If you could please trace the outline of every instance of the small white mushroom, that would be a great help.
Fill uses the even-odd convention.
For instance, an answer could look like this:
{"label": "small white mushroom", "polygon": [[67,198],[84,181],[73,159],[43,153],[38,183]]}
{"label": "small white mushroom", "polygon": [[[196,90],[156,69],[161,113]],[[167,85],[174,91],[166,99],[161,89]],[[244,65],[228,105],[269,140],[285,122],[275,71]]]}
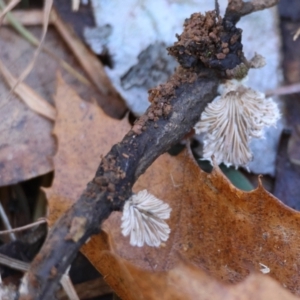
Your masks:
{"label": "small white mushroom", "polygon": [[252,154],[249,147],[249,142],[252,137],[260,138],[263,137],[263,130],[265,126],[274,126],[279,118],[280,114],[276,103],[271,99],[266,99],[265,95],[243,85],[243,82],[234,79],[227,81],[219,87],[220,96],[216,97],[212,103],[208,104],[201,116],[200,120],[195,126],[196,134],[205,133],[204,140],[204,150],[203,157],[210,160],[213,154],[217,163],[223,163],[228,166],[233,165],[237,168],[239,166],[246,166],[252,160]]}
{"label": "small white mushroom", "polygon": [[145,244],[150,246],[159,247],[162,241],[166,241],[168,238],[171,230],[168,225],[164,220],[169,218],[170,216],[171,209],[168,204],[157,198],[145,190],[138,193],[127,200],[124,206],[121,226],[123,235],[126,236],[130,235],[130,245],[141,247]]}

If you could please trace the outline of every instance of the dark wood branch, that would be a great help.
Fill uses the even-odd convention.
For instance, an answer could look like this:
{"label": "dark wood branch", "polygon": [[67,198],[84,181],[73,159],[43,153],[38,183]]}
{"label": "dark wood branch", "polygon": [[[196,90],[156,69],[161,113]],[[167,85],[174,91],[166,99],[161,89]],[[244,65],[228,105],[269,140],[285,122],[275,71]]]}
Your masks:
{"label": "dark wood branch", "polygon": [[160,155],[165,152],[173,145],[179,142],[198,120],[204,108],[216,95],[218,81],[211,70],[197,74],[180,68],[169,81],[169,82],[151,91],[150,96],[152,103],[148,110],[139,120],[121,142],[112,147],[111,151],[103,158],[101,163],[92,182],[88,183],[87,187],[79,199],[55,224],[51,230],[43,247],[31,265],[29,272],[25,276],[23,286],[26,292],[20,295],[20,299],[52,299],[54,293],[62,275],[75,257],[80,248],[89,237],[99,231],[99,226],[110,214],[114,210],[121,210],[124,203],[131,195],[131,188],[137,179],[154,161]]}
{"label": "dark wood branch", "polygon": [[238,22],[241,17],[257,11],[264,10],[264,9],[269,8],[275,5],[280,1],[278,0],[254,0],[246,2],[247,1],[239,0],[229,0],[225,15],[225,19],[232,21],[235,25]]}

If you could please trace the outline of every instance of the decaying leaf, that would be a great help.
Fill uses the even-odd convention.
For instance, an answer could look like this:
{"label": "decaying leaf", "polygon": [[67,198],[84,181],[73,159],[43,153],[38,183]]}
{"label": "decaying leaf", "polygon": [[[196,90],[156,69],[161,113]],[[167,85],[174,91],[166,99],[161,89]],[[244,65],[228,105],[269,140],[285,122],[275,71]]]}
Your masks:
{"label": "decaying leaf", "polygon": [[32,89],[28,86],[22,82],[18,82],[18,80],[12,76],[12,75],[0,60],[0,71],[5,80],[10,88],[17,96],[27,104],[27,106],[37,113],[49,119],[54,121],[56,112],[55,113],[55,108],[44,99]]}
{"label": "decaying leaf", "polygon": [[[13,94],[7,99],[10,88],[6,83],[1,74],[0,76],[0,116],[2,121],[0,127],[1,134],[0,145],[0,186],[11,184],[25,180],[44,174],[53,170],[52,157],[54,155],[56,148],[55,140],[51,134],[53,123],[34,112],[17,97]],[[86,86],[78,83],[77,79],[61,68],[60,62],[54,59],[49,53],[41,52],[37,58],[35,66],[24,82],[29,89],[24,90],[20,89],[23,85],[19,85],[18,92],[31,101],[30,107],[40,112],[46,112],[46,116],[54,118],[55,111],[51,109],[53,105],[52,97],[55,90],[55,75],[58,69],[62,72],[63,77],[80,95],[84,95],[87,101],[94,97],[103,106],[105,111],[113,115],[115,111],[106,97],[100,97],[94,86]],[[18,78],[21,74],[21,70],[25,69],[32,57],[35,47],[31,45],[12,29],[5,27],[1,27],[0,34],[0,60],[9,71],[14,78]],[[53,28],[49,28],[44,46],[57,57],[71,64],[77,71],[81,71],[75,59],[66,48],[59,36]],[[48,101],[49,105],[35,106],[40,102],[30,96],[36,96],[35,92]],[[41,36],[41,28],[36,27],[28,29],[34,36]]]}
{"label": "decaying leaf", "polygon": [[[197,267],[187,262],[180,261],[175,268],[164,272],[156,272],[148,271],[138,268],[108,251],[104,251],[100,258],[100,263],[110,262],[110,268],[105,275],[105,278],[113,281],[112,287],[119,292],[119,294],[123,300],[156,299],[162,299],[167,300],[180,299],[195,300],[193,299],[206,300],[231,300],[235,299],[244,300],[265,300],[269,299],[276,300],[290,300],[299,299],[288,291],[281,287],[280,284],[270,277],[260,274],[252,274],[242,282],[235,285],[222,283],[214,279]],[[120,279],[117,274],[123,274],[127,276]]]}
{"label": "decaying leaf", "polygon": [[0,74],[0,116],[1,120],[0,127],[1,136],[0,143],[0,186],[12,184],[47,173],[52,170],[53,166],[51,161],[51,157],[54,153],[55,149],[55,142],[51,135],[53,123],[47,119],[34,112],[25,104],[19,99],[13,95],[6,99],[9,90]]}
{"label": "decaying leaf", "polygon": [[[163,247],[156,249],[145,246],[141,249],[130,246],[129,241],[120,234],[120,213],[113,214],[105,223],[105,230],[108,234],[112,251],[129,262],[145,270],[152,271],[166,271],[171,269],[175,266],[179,255],[188,261],[204,269],[213,277],[226,283],[238,283],[253,271],[260,272],[262,263],[270,269],[269,275],[276,279],[285,287],[299,295],[297,275],[299,264],[299,243],[296,238],[300,228],[300,214],[284,205],[260,186],[252,192],[244,192],[231,185],[216,165],[211,175],[201,171],[189,153],[185,152],[176,157],[172,157],[166,154],[158,158],[134,186],[134,190],[148,189],[148,191],[167,202],[173,208],[169,224],[171,229],[170,237]],[[104,276],[109,269],[109,265],[98,264],[95,250],[91,256],[88,247],[84,247],[83,251]],[[101,248],[101,243],[96,247],[97,239],[92,239],[90,247]],[[106,280],[112,285],[109,275]]]}
{"label": "decaying leaf", "polygon": [[109,117],[94,103],[88,103],[81,99],[72,88],[65,83],[60,75],[57,76],[57,89],[55,97],[55,104],[57,111],[57,116],[53,132],[58,141],[58,148],[57,153],[54,157],[55,171],[55,179],[52,188],[46,190],[48,199],[48,217],[51,224],[78,198],[88,182],[93,178],[102,155],[106,154],[114,144],[121,140],[124,135],[128,132],[130,126],[125,118],[123,121],[115,120]]}
{"label": "decaying leaf", "polygon": [[[205,287],[210,276],[224,283],[211,282],[212,289],[219,286],[220,294],[228,293],[228,300],[231,295],[249,289],[244,297],[260,292],[256,298],[263,299],[263,295],[279,295],[286,292],[270,279],[264,286],[261,276],[270,276],[276,279],[279,283],[299,296],[300,292],[298,287],[299,249],[300,245],[297,236],[300,230],[300,214],[284,205],[260,186],[252,192],[244,192],[234,187],[216,166],[210,175],[200,169],[189,152],[185,151],[176,157],[165,154],[158,158],[134,186],[134,193],[146,189],[151,193],[169,204],[172,209],[171,217],[168,223],[171,229],[170,239],[159,248],[145,246],[141,248],[130,246],[129,239],[121,235],[121,213],[114,212],[102,227],[106,232],[92,238],[90,242],[82,247],[82,251],[99,271],[103,274],[106,281],[125,299],[152,299],[157,298],[156,290],[163,290],[163,299],[179,299],[184,288],[179,285],[190,284],[191,290],[197,279],[184,277],[200,271]],[[100,154],[105,154],[113,144],[120,140],[129,127],[126,121],[118,121],[108,118],[96,106],[83,102],[59,77],[56,103],[58,114],[54,132],[58,141],[58,152],[54,159],[56,173],[52,188],[46,191],[49,201],[49,219],[52,224],[78,197],[89,180],[93,177],[100,159]],[[238,292],[224,284],[237,283],[245,279],[248,280],[236,286]],[[267,266],[271,270],[267,275],[261,274],[261,265]],[[259,277],[246,277],[254,271],[260,273]],[[150,289],[150,284],[153,290],[146,295],[144,289]],[[164,279],[169,283],[162,288],[161,283]],[[178,294],[173,294],[174,286],[178,286]],[[179,257],[188,264],[178,264]],[[200,267],[202,271],[189,266],[189,264]],[[203,271],[210,275],[202,275]]]}

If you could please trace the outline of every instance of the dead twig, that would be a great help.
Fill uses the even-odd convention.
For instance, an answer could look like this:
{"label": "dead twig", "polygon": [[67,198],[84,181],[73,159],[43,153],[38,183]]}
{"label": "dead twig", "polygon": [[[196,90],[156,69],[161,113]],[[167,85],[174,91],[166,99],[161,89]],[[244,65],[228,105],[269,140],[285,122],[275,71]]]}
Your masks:
{"label": "dead twig", "polygon": [[69,267],[66,271],[64,275],[62,276],[61,280],[61,284],[65,292],[70,300],[80,300],[72,283],[70,278],[68,274],[69,273],[70,265]]}
{"label": "dead twig", "polygon": [[278,0],[258,0],[246,1],[248,2],[241,0],[228,0],[228,4],[225,15],[225,18],[235,23],[243,16],[247,15],[251,13],[269,8],[275,5],[280,1]]}
{"label": "dead twig", "polygon": [[27,272],[29,269],[30,264],[13,258],[7,256],[0,253],[0,264],[19,271]]}
{"label": "dead twig", "polygon": [[[14,10],[13,13],[14,18],[20,23],[24,26],[39,26],[43,24],[43,11],[40,9],[31,9],[26,11],[22,10]],[[11,21],[5,16],[2,21],[2,27],[3,25],[5,26],[10,25],[11,27]],[[52,22],[52,18],[50,15],[49,25],[52,25],[53,21]]]}
{"label": "dead twig", "polygon": [[16,240],[16,236],[15,235],[12,231],[12,229],[9,219],[6,214],[4,209],[0,201],[0,217],[5,227],[9,231],[9,235],[11,240],[14,241]]}
{"label": "dead twig", "polygon": [[282,95],[286,95],[300,93],[300,83],[297,83],[289,85],[279,87],[272,90],[269,90],[265,92],[266,96],[273,96],[278,95],[276,96]]}
{"label": "dead twig", "polygon": [[[3,265],[16,270],[24,272],[28,272],[30,264],[10,257],[2,254],[0,252],[0,265]],[[72,283],[68,274],[69,272],[69,267],[66,272],[62,277],[60,282],[63,288],[64,292],[68,297],[68,299],[75,300],[79,300],[79,298],[75,289]],[[60,293],[62,298],[64,293]],[[13,299],[15,298],[10,298]]]}
{"label": "dead twig", "polygon": [[[47,223],[46,219],[44,218],[42,218],[38,220],[37,221],[27,225],[20,227],[16,228],[12,228],[8,230],[0,231],[0,235],[7,234],[8,234],[21,231],[26,230],[39,225],[42,224]],[[1,208],[1,203],[0,206]]]}

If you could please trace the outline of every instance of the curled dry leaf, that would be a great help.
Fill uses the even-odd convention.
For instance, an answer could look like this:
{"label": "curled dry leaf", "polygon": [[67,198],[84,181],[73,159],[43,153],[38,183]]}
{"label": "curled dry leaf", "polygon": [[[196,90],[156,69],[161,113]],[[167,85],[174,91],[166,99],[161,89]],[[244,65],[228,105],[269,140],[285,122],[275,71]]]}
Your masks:
{"label": "curled dry leaf", "polygon": [[[231,293],[236,287],[235,293],[249,295],[256,299],[275,299],[279,295],[284,295],[282,299],[288,299],[288,291],[284,291],[280,284],[299,296],[300,292],[298,285],[299,253],[300,242],[297,238],[300,231],[300,213],[288,208],[260,186],[252,192],[244,192],[234,187],[216,166],[210,175],[200,169],[189,152],[185,151],[176,157],[165,154],[158,158],[134,186],[134,192],[146,189],[160,199],[168,203],[172,209],[171,217],[168,223],[171,229],[170,239],[158,248],[145,246],[141,248],[130,246],[128,239],[121,235],[121,213],[114,212],[102,227],[106,232],[93,237],[87,244],[82,247],[82,251],[123,299],[153,299],[158,297],[155,290],[161,291],[163,299],[176,299],[174,290],[196,289],[196,272],[202,274],[203,292],[210,294],[213,288],[218,295],[210,299],[221,299],[226,292],[232,300]],[[107,152],[112,144],[120,140],[129,127],[125,121],[111,120],[95,107],[80,100],[76,94],[59,79],[56,98],[58,114],[54,132],[58,140],[58,152],[54,159],[55,167],[55,178],[52,188],[46,191],[49,201],[49,218],[51,223],[65,211],[78,197],[88,181],[93,177],[99,160],[99,154]],[[267,275],[260,274],[261,263],[271,269]],[[267,277],[265,285],[261,276],[270,276],[277,280],[277,284]],[[178,256],[188,263],[178,265]],[[239,285],[230,287],[226,284],[241,282],[247,280]],[[186,271],[189,275],[179,281],[176,278],[184,275]],[[199,267],[209,275],[205,274],[189,264]],[[247,277],[250,273],[257,271],[258,275]],[[224,283],[218,284],[208,275]],[[190,299],[196,299],[193,293]],[[169,282],[162,287],[162,283]]]}
{"label": "curled dry leaf", "polygon": [[[1,133],[0,144],[0,186],[12,184],[26,180],[49,172],[53,170],[52,157],[55,153],[56,147],[56,142],[52,135],[53,122],[50,121],[33,111],[17,97],[13,94],[7,99],[10,89],[6,83],[4,78],[0,73],[0,117],[1,121],[0,128]],[[94,97],[104,108],[104,110],[112,115],[116,115],[116,111],[107,97],[99,97],[99,93],[95,90],[93,86],[88,87],[82,84],[78,84],[77,80],[63,69],[57,59],[53,59],[52,54],[59,59],[69,63],[80,73],[80,69],[73,56],[66,50],[65,46],[53,28],[49,28],[45,45],[49,53],[41,52],[37,59],[35,66],[33,70],[22,84],[15,90],[27,100],[31,100],[30,106],[40,113],[43,112],[49,118],[54,118],[56,114],[52,106],[43,103],[32,90],[33,90],[49,103],[53,105],[52,98],[55,88],[55,73],[60,69],[65,80],[74,87],[79,94],[84,95],[88,100]],[[25,69],[28,63],[32,58],[35,47],[31,45],[21,36],[11,28],[2,26],[0,32],[0,59],[16,80],[20,76],[21,70]],[[37,27],[31,27],[28,29],[35,36],[41,36],[41,28]],[[30,88],[24,90],[25,83]],[[16,84],[14,80],[10,84],[12,85]]]}
{"label": "curled dry leaf", "polygon": [[[199,268],[187,262],[180,261],[175,268],[165,272],[154,272],[140,269],[108,251],[104,251],[99,262],[100,263],[110,262],[110,271],[105,274],[109,278],[115,278],[113,288],[118,291],[124,289],[124,293],[120,293],[122,299],[130,300],[149,299],[162,299],[166,300],[181,299],[194,300],[192,299],[207,300],[230,300],[234,299],[245,300],[265,300],[269,299],[276,300],[296,300],[298,298],[280,286],[280,284],[270,277],[260,274],[252,274],[242,282],[235,285],[227,284],[222,283],[212,278]],[[116,274],[123,274],[127,276],[124,282],[116,280]]]}

